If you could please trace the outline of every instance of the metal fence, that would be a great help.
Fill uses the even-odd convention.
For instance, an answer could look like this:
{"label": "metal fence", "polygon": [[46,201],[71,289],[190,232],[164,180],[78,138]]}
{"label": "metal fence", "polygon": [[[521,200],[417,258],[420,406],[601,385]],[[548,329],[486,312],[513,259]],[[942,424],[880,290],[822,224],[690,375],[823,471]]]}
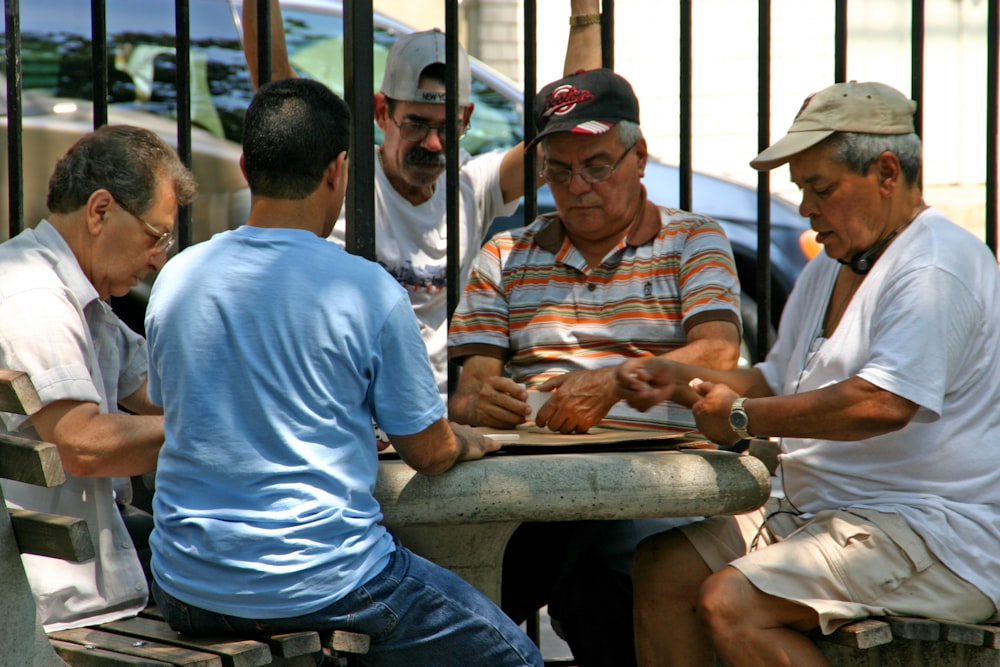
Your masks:
{"label": "metal fence", "polygon": [[[24,221],[24,175],[20,0],[5,0],[9,234],[13,236],[35,221]],[[344,65],[346,97],[356,118],[373,117],[373,9],[371,0],[355,0],[344,2],[345,61]],[[348,248],[364,256],[374,259],[374,129],[370,123],[358,122],[354,126],[347,207],[349,213]],[[985,240],[996,254],[998,215],[998,45],[1000,41],[1000,10],[996,1],[988,3],[986,105],[982,111],[987,139],[984,179],[986,186]],[[680,0],[677,19],[679,27],[680,99],[679,127],[680,145],[680,208],[690,209],[692,185],[692,0]],[[190,49],[191,19],[188,0],[175,0],[177,103],[177,147],[183,161],[192,164],[191,72]],[[108,122],[108,65],[106,0],[91,0],[93,123],[96,128]],[[770,110],[771,0],[758,0],[758,144],[761,149],[769,145]],[[769,239],[769,173],[761,172],[758,178],[758,232],[757,283],[758,321],[767,322],[771,313]],[[911,97],[918,102],[917,129],[922,130],[922,101],[927,93],[924,89],[925,0],[911,0]],[[457,68],[449,68],[448,93],[448,183],[458,183]],[[831,68],[831,82],[847,80],[846,62],[849,45],[847,25],[848,0],[835,1],[835,56]],[[524,0],[525,90],[536,90],[536,0]],[[603,0],[602,42],[605,66],[614,68],[614,0]],[[266,81],[269,70],[269,13],[267,0],[245,0],[259,3],[261,78]],[[458,56],[459,0],[446,0],[447,58],[453,62]],[[458,243],[451,243],[448,261],[454,269],[448,280],[449,309],[453,310],[459,298]],[[457,239],[458,188],[448,188],[449,239]],[[179,217],[179,240],[182,248],[192,243],[191,209],[185,206]],[[536,192],[534,157],[526,156],[525,192]],[[531,220],[536,209],[530,194],[525,205],[525,220]],[[756,357],[763,357],[768,345],[767,336],[759,336]],[[524,135],[527,141],[536,133],[526,113]]]}

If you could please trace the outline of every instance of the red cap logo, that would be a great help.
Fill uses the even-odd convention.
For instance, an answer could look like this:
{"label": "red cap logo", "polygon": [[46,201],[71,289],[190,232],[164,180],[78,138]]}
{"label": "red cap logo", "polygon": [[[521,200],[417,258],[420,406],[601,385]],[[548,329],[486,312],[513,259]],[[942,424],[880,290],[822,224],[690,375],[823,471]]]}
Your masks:
{"label": "red cap logo", "polygon": [[593,101],[595,97],[591,91],[577,88],[570,84],[556,87],[546,98],[545,103],[545,110],[542,115],[543,118],[549,118],[555,115],[564,115],[572,111],[577,104]]}

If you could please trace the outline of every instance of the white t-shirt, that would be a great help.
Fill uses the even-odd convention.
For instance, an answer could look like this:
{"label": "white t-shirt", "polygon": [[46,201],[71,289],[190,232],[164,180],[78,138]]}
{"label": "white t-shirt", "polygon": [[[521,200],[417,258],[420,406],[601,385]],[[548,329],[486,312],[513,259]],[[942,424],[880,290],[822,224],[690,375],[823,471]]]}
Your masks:
{"label": "white t-shirt", "polygon": [[804,269],[785,308],[778,339],[765,361],[758,366],[776,395],[811,391],[857,376],[919,405],[914,420],[898,431],[854,442],[784,437],[781,457],[785,492],[799,510],[809,512],[852,506],[900,514],[944,564],[1000,605],[1000,411],[1000,271],[988,247],[933,208],[922,213],[885,251],[852,298],[831,338],[817,338],[840,264],[822,253]]}
{"label": "white t-shirt", "polygon": [[[447,406],[447,335],[448,331],[446,278],[447,266],[447,199],[446,174],[440,175],[432,198],[416,206],[401,196],[390,183],[380,163],[376,160],[375,177],[375,231],[376,259],[407,291],[417,317],[442,399]],[[519,200],[504,204],[500,185],[500,165],[505,153],[496,151],[472,158],[465,150],[461,151],[459,224],[461,235],[459,251],[462,288],[467,282],[485,234],[493,218],[510,215],[516,210]],[[345,246],[346,224],[340,220],[329,238]]]}

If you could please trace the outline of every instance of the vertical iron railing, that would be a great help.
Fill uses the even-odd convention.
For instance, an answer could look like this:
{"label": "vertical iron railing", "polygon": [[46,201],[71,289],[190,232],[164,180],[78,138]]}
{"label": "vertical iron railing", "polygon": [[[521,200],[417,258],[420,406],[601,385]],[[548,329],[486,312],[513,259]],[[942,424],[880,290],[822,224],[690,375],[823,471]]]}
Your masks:
{"label": "vertical iron railing", "polygon": [[[757,266],[755,287],[757,296],[757,337],[754,348],[751,352],[754,361],[763,360],[771,344],[767,323],[771,322],[771,303],[772,299],[770,261],[770,171],[757,172]],[[770,67],[771,63],[770,44],[771,6],[770,0],[758,0],[758,150],[762,151],[770,145]]]}
{"label": "vertical iron railing", "polygon": [[[353,121],[346,216],[348,222],[345,232],[346,245],[349,251],[374,261],[376,257],[374,222],[375,198],[375,138],[372,120],[374,116],[373,59],[373,13],[372,0],[358,0],[344,4],[344,29],[345,37],[344,58],[345,98],[351,109]],[[270,34],[260,31],[261,39],[270,39]]]}
{"label": "vertical iron railing", "polygon": [[22,232],[24,215],[23,180],[23,111],[21,94],[22,88],[20,50],[21,40],[19,0],[5,0],[5,33],[7,120],[8,176],[8,215],[9,239]]}
{"label": "vertical iron railing", "polygon": [[[374,259],[374,127],[364,120],[373,118],[373,10],[371,0],[357,0],[345,3],[345,95],[355,116],[348,200],[348,249]],[[5,0],[7,113],[8,225],[11,237],[24,229],[24,153],[20,0]],[[998,52],[996,45],[1000,40],[1000,5],[989,1],[987,35],[985,210],[985,242],[997,253],[1000,198],[998,191]],[[692,148],[692,0],[680,0],[681,64],[680,158],[681,206],[691,208]],[[192,165],[191,123],[190,0],[175,0],[176,14],[177,131],[178,151],[186,165]],[[93,122],[95,128],[108,122],[108,56],[106,0],[91,0],[92,36]],[[758,143],[762,148],[769,142],[770,106],[770,0],[759,0],[758,89]],[[765,172],[758,177],[758,321],[771,322],[769,262],[769,180]],[[917,128],[922,135],[924,90],[925,0],[911,0],[911,96],[918,101]],[[536,0],[524,0],[525,44],[525,138],[534,136],[531,114],[532,97],[536,87]],[[834,81],[847,81],[848,0],[835,0]],[[246,0],[259,2],[260,64],[261,82],[270,79],[270,17],[267,0]],[[614,67],[614,1],[603,1],[602,44],[604,66]],[[449,108],[448,138],[448,184],[457,183],[457,108]],[[457,58],[458,28],[458,0],[448,0],[446,8],[449,62]],[[526,222],[535,216],[535,156],[527,155],[525,181]],[[459,295],[458,243],[453,243],[455,255],[449,254],[449,309],[453,309]],[[192,243],[191,208],[183,207],[179,219],[181,248]],[[455,221],[457,212],[457,185],[449,185],[449,220]],[[450,67],[449,92],[457,88],[457,71]],[[761,335],[757,352],[761,357],[770,341]],[[458,230],[449,221],[449,237],[457,240]]]}

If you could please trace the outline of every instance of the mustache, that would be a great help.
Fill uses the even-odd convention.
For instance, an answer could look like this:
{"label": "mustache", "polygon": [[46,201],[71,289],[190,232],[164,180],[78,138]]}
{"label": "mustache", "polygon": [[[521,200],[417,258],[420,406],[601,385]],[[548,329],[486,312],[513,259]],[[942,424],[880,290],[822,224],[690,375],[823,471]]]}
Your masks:
{"label": "mustache", "polygon": [[405,165],[415,165],[428,166],[442,168],[446,167],[446,160],[444,152],[432,152],[417,146],[407,153],[404,159]]}

